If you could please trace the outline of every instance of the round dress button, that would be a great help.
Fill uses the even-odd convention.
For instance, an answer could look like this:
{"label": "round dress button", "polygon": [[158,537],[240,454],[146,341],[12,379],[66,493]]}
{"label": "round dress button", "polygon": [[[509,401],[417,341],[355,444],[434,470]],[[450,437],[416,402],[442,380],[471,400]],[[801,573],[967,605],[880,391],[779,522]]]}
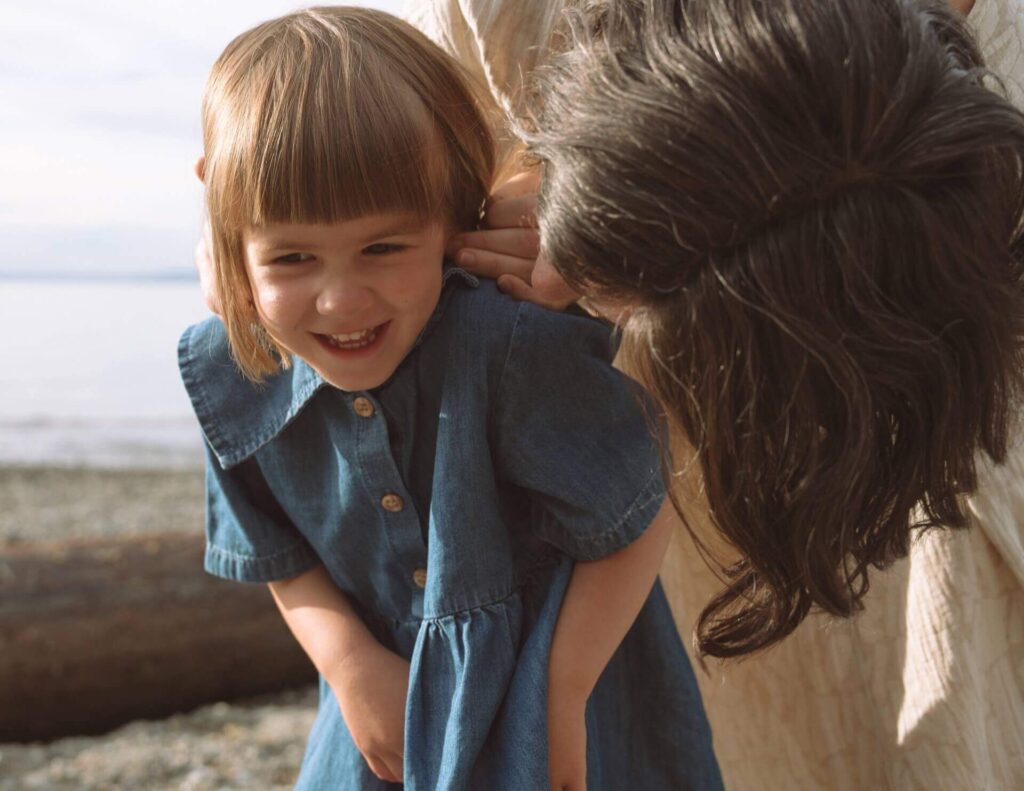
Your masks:
{"label": "round dress button", "polygon": [[425,588],[427,577],[427,570],[422,568],[414,570],[412,577],[415,584],[420,588]]}
{"label": "round dress button", "polygon": [[353,400],[353,409],[358,416],[365,418],[372,417],[375,413],[375,408],[371,400],[363,396],[359,396]]}
{"label": "round dress button", "polygon": [[384,509],[390,512],[400,512],[404,507],[404,501],[399,495],[392,493],[386,493],[381,500],[381,504]]}

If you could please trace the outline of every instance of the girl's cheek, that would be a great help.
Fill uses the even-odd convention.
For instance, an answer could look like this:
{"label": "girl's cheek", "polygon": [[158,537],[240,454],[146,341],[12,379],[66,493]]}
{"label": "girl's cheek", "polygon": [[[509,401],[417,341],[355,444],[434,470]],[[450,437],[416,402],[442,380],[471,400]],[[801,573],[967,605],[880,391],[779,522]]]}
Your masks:
{"label": "girl's cheek", "polygon": [[428,294],[434,297],[439,296],[442,288],[442,267],[439,262],[436,267],[431,263],[426,265],[418,260],[413,266],[407,267],[402,272],[396,272],[392,284],[383,291],[390,296],[391,302],[407,305],[415,305],[421,303]]}
{"label": "girl's cheek", "polygon": [[254,298],[258,313],[262,321],[269,326],[285,327],[295,322],[296,302],[295,295],[291,290],[264,283],[257,283],[254,289]]}

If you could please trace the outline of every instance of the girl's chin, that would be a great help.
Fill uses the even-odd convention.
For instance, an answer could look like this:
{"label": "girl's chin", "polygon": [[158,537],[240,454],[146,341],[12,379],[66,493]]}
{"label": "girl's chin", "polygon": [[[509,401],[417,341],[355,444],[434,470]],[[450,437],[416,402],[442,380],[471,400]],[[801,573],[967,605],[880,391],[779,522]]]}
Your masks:
{"label": "girl's chin", "polygon": [[384,368],[376,368],[363,372],[341,371],[329,366],[316,366],[317,373],[330,385],[345,392],[362,392],[372,390],[382,385],[390,379],[397,367],[397,365]]}
{"label": "girl's chin", "polygon": [[407,353],[408,349],[399,354],[392,347],[396,339],[388,331],[392,326],[390,321],[377,328],[375,336],[370,342],[355,348],[340,348],[323,336],[314,335],[319,352],[315,355],[316,359],[308,361],[324,380],[333,386],[346,392],[365,391],[378,387],[388,381]]}

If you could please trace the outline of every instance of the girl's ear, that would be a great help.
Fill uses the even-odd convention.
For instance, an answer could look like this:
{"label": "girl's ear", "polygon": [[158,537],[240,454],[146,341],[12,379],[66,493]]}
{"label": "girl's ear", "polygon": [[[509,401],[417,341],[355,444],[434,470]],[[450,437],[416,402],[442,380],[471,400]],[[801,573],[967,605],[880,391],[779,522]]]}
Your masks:
{"label": "girl's ear", "polygon": [[198,179],[202,182],[204,182],[205,168],[205,155],[200,155],[194,164],[193,169]]}

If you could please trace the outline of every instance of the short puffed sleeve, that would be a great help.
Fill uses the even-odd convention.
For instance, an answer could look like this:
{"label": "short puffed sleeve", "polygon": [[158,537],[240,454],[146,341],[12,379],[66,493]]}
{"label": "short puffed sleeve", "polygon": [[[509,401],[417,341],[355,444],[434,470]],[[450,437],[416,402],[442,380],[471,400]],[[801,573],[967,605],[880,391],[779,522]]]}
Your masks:
{"label": "short puffed sleeve", "polygon": [[639,386],[611,365],[615,348],[609,327],[588,317],[550,311],[523,302],[518,310],[498,388],[495,422],[497,468],[504,483],[517,487],[530,499],[536,534],[578,560],[597,560],[626,546],[642,534],[657,513],[665,496],[653,408]]}
{"label": "short puffed sleeve", "polygon": [[206,488],[207,492],[205,570],[214,575],[242,582],[267,582],[296,576],[316,566],[319,560],[313,550],[289,520],[268,487],[255,458],[250,458],[225,471],[207,446]]}

